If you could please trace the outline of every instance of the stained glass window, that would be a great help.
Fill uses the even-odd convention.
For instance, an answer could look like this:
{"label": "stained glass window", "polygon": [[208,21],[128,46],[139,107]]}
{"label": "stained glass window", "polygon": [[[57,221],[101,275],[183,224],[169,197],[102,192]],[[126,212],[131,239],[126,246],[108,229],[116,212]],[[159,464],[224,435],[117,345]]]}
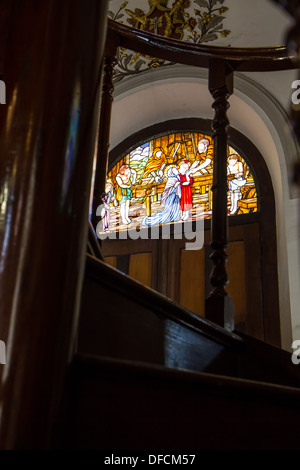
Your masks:
{"label": "stained glass window", "polygon": [[[210,218],[212,211],[213,146],[212,137],[203,133],[189,132],[178,132],[155,138],[140,145],[126,155],[108,172],[105,191],[102,196],[102,204],[100,214],[102,220],[97,229],[98,235],[112,232],[173,223],[188,220],[193,220],[197,217]],[[253,176],[246,162],[233,146],[228,146],[228,215],[244,214],[257,211],[257,191]],[[201,213],[196,209],[201,206]]]}

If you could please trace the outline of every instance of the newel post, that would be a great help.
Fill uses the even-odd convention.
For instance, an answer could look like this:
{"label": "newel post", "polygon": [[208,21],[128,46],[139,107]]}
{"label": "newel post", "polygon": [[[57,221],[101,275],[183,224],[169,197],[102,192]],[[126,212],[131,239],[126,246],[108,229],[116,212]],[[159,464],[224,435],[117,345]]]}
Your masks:
{"label": "newel post", "polygon": [[[7,38],[1,49],[2,77],[6,85],[6,104],[1,104],[0,121],[0,199],[1,203],[0,234],[0,340],[6,342],[6,365],[0,365],[0,446],[2,450],[48,449],[59,448],[63,432],[64,402],[63,398],[68,370],[75,348],[87,242],[90,188],[98,125],[101,76],[107,25],[108,0],[53,0],[44,2],[28,0],[4,0],[0,6],[10,8]],[[4,20],[0,14],[0,27]]]}
{"label": "newel post", "polygon": [[98,144],[95,175],[92,212],[91,220],[95,229],[99,220],[96,214],[98,206],[101,204],[101,196],[104,191],[105,193],[105,184],[107,172],[109,154],[110,140],[111,117],[112,111],[114,86],[113,81],[114,69],[117,64],[117,42],[115,37],[108,34],[107,39],[105,53],[102,90],[100,110],[100,122],[98,140]]}
{"label": "newel post", "polygon": [[213,179],[213,185],[212,190],[213,196],[212,219],[211,247],[213,251],[210,257],[213,263],[213,267],[210,279],[212,290],[206,300],[205,307],[205,317],[209,320],[231,331],[234,329],[234,312],[232,299],[228,295],[225,288],[228,283],[228,278],[226,269],[228,240],[227,191],[228,193],[227,176],[227,150],[229,121],[226,114],[229,107],[228,99],[233,90],[233,73],[225,60],[214,60],[210,62],[209,75],[209,89],[214,101],[212,106],[215,111],[212,127],[213,127],[214,156]]}

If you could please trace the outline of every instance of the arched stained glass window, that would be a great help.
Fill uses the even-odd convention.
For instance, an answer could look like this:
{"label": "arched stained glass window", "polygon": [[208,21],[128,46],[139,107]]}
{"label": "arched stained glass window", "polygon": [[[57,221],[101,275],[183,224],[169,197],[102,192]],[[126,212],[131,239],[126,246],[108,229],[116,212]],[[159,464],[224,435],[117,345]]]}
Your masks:
{"label": "arched stained glass window", "polygon": [[[140,145],[119,160],[109,171],[107,176],[105,192],[102,197],[102,223],[97,226],[98,236],[113,232],[157,225],[172,224],[187,220],[195,220],[199,217],[210,218],[212,211],[213,147],[212,137],[203,133],[191,132],[176,132],[154,138]],[[254,179],[249,167],[241,155],[233,146],[228,146],[228,215],[244,214],[257,211],[257,191]]]}

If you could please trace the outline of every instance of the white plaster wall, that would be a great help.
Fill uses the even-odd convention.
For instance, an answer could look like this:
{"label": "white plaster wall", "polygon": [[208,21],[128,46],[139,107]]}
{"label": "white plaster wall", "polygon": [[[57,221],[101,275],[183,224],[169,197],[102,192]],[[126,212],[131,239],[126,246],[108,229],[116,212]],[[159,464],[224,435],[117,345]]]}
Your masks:
{"label": "white plaster wall", "polygon": [[[282,106],[268,91],[245,75],[237,74],[235,80],[235,93],[230,99],[230,108],[228,114],[232,126],[247,136],[257,147],[263,156],[269,169],[275,192],[278,250],[278,264],[282,345],[284,349],[290,350],[292,339],[300,339],[300,329],[299,308],[300,302],[299,249],[300,243],[298,218],[299,200],[289,183],[289,173],[297,152],[296,144],[287,125],[287,116]],[[177,67],[176,71],[168,69],[142,74],[119,84],[116,88],[112,115],[111,138],[111,149],[128,136],[148,126],[170,119],[192,117],[212,118],[213,114],[211,97],[207,87],[207,72],[200,69]],[[288,101],[290,74],[286,74],[285,80],[288,90],[280,96],[283,103]]]}
{"label": "white plaster wall", "polygon": [[[224,18],[223,22],[224,28],[232,32],[225,38],[220,37],[216,40],[206,43],[215,46],[248,47],[257,47],[276,46],[284,44],[284,39],[286,31],[290,28],[292,21],[290,17],[285,11],[270,0],[225,0],[223,5],[217,3],[216,7],[226,6],[230,9],[223,14]],[[129,0],[125,8],[133,11],[137,8],[142,9],[145,13],[149,11],[149,0]],[[123,2],[123,0],[109,0],[109,9],[116,14]],[[190,6],[187,10],[191,16],[195,16],[193,10],[199,9],[199,5],[193,0],[190,0]],[[125,14],[119,21],[129,26],[126,20],[129,17]],[[169,0],[168,4],[169,8],[175,1]]]}

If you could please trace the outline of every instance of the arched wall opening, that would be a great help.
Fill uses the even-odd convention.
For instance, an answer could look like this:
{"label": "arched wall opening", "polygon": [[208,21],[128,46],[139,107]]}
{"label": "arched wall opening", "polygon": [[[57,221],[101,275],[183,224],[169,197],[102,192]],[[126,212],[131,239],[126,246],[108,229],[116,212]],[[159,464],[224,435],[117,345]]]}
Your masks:
{"label": "arched wall opening", "polygon": [[[232,126],[245,135],[254,143],[263,156],[270,174],[275,194],[279,289],[282,348],[290,350],[292,339],[296,339],[300,329],[300,324],[297,318],[300,299],[298,288],[299,284],[299,235],[297,227],[297,198],[290,186],[289,177],[291,165],[297,154],[297,147],[289,128],[286,113],[276,99],[261,86],[242,74],[236,74],[234,95],[230,99],[229,119]],[[166,120],[195,117],[213,118],[212,101],[207,85],[207,71],[192,68],[178,67],[175,73],[168,70],[161,70],[136,76],[117,86],[115,92],[115,101],[113,106],[111,132],[111,150],[129,136],[142,129]]]}

